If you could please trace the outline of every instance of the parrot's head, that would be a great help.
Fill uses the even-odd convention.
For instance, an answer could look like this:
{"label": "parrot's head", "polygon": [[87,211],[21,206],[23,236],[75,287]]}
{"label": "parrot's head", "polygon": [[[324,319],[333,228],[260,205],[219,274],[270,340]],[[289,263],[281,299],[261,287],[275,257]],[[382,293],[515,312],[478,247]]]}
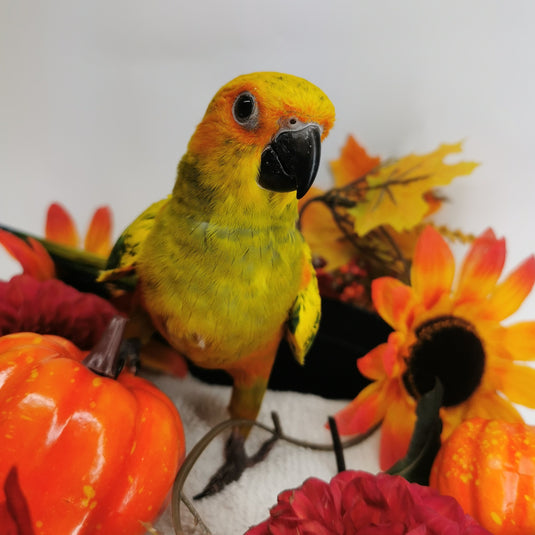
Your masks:
{"label": "parrot's head", "polygon": [[[242,197],[273,195],[274,191],[294,200],[303,197],[314,181],[319,167],[321,141],[325,138],[333,124],[335,116],[334,107],[327,96],[317,87],[304,79],[291,75],[273,72],[260,72],[237,77],[219,90],[210,103],[188,146],[188,155],[201,172],[204,189],[224,187],[227,192],[236,191]],[[209,185],[210,179],[218,183]]]}

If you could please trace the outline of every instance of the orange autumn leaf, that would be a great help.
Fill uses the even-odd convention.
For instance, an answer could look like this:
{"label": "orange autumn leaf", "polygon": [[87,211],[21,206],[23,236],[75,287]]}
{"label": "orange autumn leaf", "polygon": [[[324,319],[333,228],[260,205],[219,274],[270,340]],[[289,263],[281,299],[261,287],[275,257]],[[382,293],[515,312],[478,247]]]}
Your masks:
{"label": "orange autumn leaf", "polygon": [[[324,202],[310,202],[311,200],[326,193],[319,188],[313,186],[299,202],[301,231],[310,247],[314,256],[323,259],[331,270],[336,269],[350,261],[354,256],[354,248],[345,237],[333,218],[331,211]],[[381,161],[379,157],[371,157],[363,146],[358,143],[354,136],[349,135],[338,159],[330,162],[335,187],[343,187],[351,182],[362,178],[374,169],[378,167]]]}
{"label": "orange autumn leaf", "polygon": [[352,135],[349,135],[346,143],[342,149],[340,158],[330,162],[331,169],[334,179],[335,187],[339,187],[344,186],[353,181],[363,177],[378,167],[381,161],[380,157],[371,157],[367,152],[365,148],[360,145]]}
{"label": "orange autumn leaf", "polygon": [[436,187],[449,184],[457,176],[470,174],[477,165],[475,162],[461,162],[450,164],[444,163],[444,158],[451,154],[462,151],[461,143],[455,144],[444,144],[434,151],[425,155],[410,155],[383,166],[367,176],[368,187],[363,200],[347,210],[355,219],[355,230],[357,234],[363,236],[371,230],[382,225],[389,225],[395,230],[399,232],[409,229],[420,223],[430,210],[428,191]]}

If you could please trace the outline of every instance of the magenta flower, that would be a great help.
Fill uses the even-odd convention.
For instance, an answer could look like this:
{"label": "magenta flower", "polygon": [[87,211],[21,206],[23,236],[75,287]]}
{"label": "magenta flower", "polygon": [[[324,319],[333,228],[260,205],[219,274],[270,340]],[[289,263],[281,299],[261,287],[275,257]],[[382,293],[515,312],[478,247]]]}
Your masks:
{"label": "magenta flower", "polygon": [[384,474],[373,475],[362,471],[343,471],[328,483],[315,478],[307,479],[300,488],[283,491],[279,496],[277,504],[270,511],[270,517],[260,524],[249,529],[245,535],[491,535],[464,512],[456,499],[441,495],[431,488],[408,482],[399,476]]}

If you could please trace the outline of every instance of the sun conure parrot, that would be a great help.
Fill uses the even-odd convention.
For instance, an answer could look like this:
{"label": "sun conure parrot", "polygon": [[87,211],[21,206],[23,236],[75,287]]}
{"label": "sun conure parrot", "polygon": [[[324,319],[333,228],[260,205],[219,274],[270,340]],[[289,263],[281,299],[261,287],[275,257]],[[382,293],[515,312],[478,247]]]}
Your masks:
{"label": "sun conure parrot", "polygon": [[[280,341],[286,336],[297,360],[302,363],[316,333],[320,318],[320,299],[309,249],[297,228],[297,202],[310,188],[318,170],[321,143],[334,123],[334,107],[326,95],[318,88],[302,78],[274,72],[260,72],[237,77],[220,89],[210,103],[202,120],[197,127],[179,164],[175,185],[169,197],[150,206],[120,236],[99,279],[104,282],[135,274],[137,278],[137,298],[152,324],[174,348],[199,366],[226,370],[234,380],[229,409],[232,418],[256,419]],[[240,427],[231,436],[232,445],[227,447],[227,462],[203,494],[209,494],[238,477],[244,469],[243,444],[249,429]],[[138,324],[139,315],[131,319],[134,326]]]}

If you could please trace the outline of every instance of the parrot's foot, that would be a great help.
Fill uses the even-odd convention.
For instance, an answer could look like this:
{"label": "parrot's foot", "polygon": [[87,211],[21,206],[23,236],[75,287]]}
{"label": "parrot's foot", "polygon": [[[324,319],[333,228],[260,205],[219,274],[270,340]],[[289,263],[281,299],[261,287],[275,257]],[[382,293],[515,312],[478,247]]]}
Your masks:
{"label": "parrot's foot", "polygon": [[230,483],[238,480],[244,471],[265,459],[278,439],[278,435],[275,435],[271,438],[263,443],[254,455],[248,456],[245,451],[245,437],[240,432],[238,428],[235,428],[227,441],[225,448],[225,462],[212,477],[202,492],[193,497],[197,500],[217,493]]}

